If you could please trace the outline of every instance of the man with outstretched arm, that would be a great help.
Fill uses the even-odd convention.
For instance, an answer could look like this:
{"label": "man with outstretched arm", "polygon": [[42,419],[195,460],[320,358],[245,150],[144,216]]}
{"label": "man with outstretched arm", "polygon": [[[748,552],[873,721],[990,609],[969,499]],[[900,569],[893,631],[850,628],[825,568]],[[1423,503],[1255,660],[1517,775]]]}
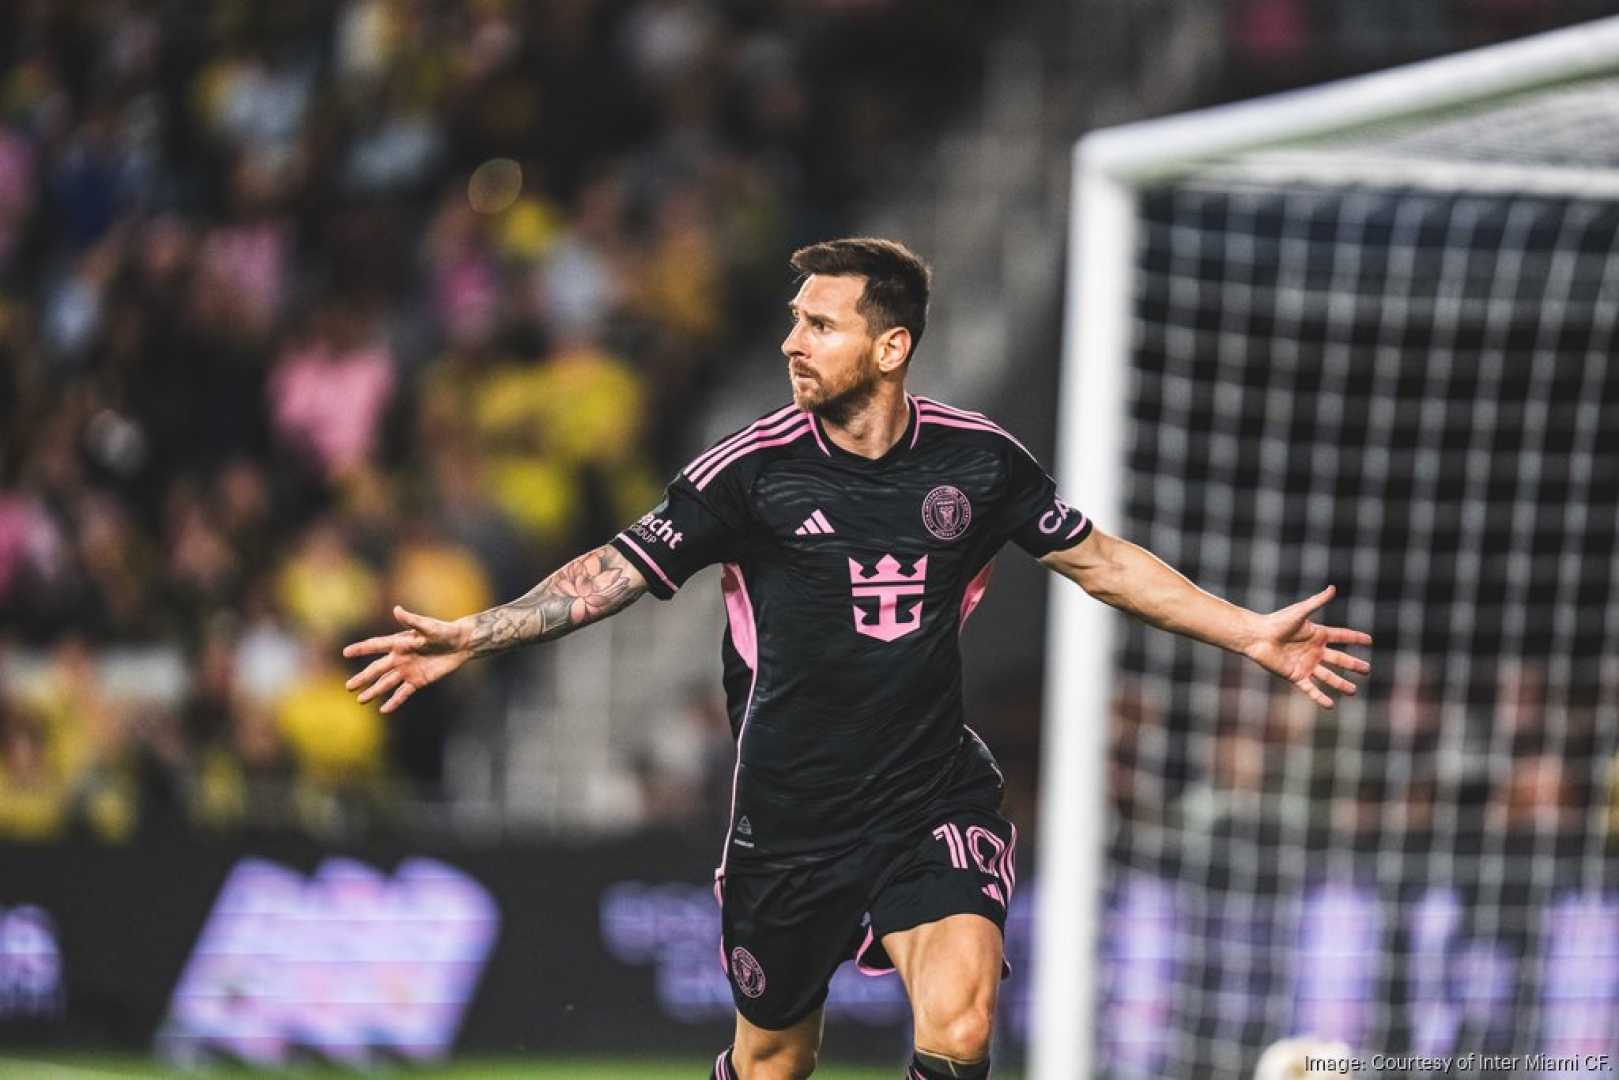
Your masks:
{"label": "man with outstretched arm", "polygon": [[718,562],[730,629],[722,643],[725,688],[737,750],[729,824],[715,881],[722,912],[721,954],[737,1010],[734,1042],[712,1064],[716,1080],[778,1080],[810,1076],[821,1041],[822,1007],[834,969],[851,956],[868,973],[898,970],[913,1006],[915,1051],[908,1080],[987,1077],[997,990],[1004,971],[1002,933],[1017,877],[1017,829],[999,813],[1003,782],[995,761],[963,716],[959,632],[986,589],[993,556],[1010,540],[1102,601],[1160,627],[1245,655],[1325,708],[1356,687],[1339,672],[1366,673],[1370,665],[1339,647],[1371,644],[1367,634],[1312,622],[1334,589],[1265,615],[1210,596],[1141,547],[1106,534],[1057,495],[1054,481],[1016,439],[984,415],[906,393],[904,380],[925,326],[931,272],[916,255],[893,241],[850,238],[801,248],[790,262],[801,278],[783,345],[794,400],[713,445],[680,471],[658,506],[605,545],[576,558],[517,601],[448,623],[395,608],[402,632],[349,645],[345,657],[377,657],[348,684],[386,712],[475,656],[560,636],[620,611],[648,591],[665,600],[697,569]]}

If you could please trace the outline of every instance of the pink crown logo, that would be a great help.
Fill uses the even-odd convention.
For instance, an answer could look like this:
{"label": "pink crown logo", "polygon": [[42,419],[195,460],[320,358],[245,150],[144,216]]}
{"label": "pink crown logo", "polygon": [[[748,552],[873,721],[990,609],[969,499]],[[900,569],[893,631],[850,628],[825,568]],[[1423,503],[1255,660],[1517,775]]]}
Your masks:
{"label": "pink crown logo", "polygon": [[920,628],[928,557],[922,556],[908,575],[903,571],[901,563],[890,554],[884,554],[870,574],[857,560],[848,559],[852,594],[856,600],[877,601],[875,611],[858,603],[853,608],[855,629],[862,634],[888,643]]}

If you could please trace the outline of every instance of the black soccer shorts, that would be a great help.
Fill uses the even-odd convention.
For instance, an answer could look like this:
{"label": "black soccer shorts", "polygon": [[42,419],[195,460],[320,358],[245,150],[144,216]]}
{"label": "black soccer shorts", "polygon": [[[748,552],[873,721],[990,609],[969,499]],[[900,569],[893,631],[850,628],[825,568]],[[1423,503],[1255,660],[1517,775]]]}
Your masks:
{"label": "black soccer shorts", "polygon": [[[760,873],[733,866],[716,884],[722,910],[721,954],[737,1010],[754,1026],[774,1030],[788,1028],[824,1004],[833,973],[843,961],[853,958],[861,972],[873,976],[891,972],[894,966],[880,944],[882,936],[957,914],[980,914],[1003,930],[1016,881],[1016,828],[1000,814],[983,808],[949,812],[906,844],[865,845],[835,860],[785,870]],[[1003,960],[1003,978],[1010,972]]]}

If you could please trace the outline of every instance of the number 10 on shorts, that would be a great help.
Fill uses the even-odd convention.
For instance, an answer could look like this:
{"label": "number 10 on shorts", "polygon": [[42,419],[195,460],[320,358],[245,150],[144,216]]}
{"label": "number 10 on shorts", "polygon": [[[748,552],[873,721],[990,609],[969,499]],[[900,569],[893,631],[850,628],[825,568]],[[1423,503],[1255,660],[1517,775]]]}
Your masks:
{"label": "number 10 on shorts", "polygon": [[931,835],[946,845],[952,866],[957,869],[969,870],[969,855],[978,872],[992,880],[981,886],[981,891],[1001,905],[1003,909],[1007,907],[1015,881],[1010,872],[1007,843],[992,832],[978,825],[971,825],[964,832],[954,823],[947,822],[934,829]]}

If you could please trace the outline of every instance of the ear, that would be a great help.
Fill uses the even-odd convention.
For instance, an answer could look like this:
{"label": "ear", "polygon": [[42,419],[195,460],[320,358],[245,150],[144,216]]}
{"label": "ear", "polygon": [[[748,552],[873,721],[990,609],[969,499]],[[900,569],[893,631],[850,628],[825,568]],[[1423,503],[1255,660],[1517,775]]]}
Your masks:
{"label": "ear", "polygon": [[886,331],[877,337],[877,363],[880,371],[886,374],[897,370],[904,365],[910,354],[912,343],[911,335],[907,328],[900,326]]}

